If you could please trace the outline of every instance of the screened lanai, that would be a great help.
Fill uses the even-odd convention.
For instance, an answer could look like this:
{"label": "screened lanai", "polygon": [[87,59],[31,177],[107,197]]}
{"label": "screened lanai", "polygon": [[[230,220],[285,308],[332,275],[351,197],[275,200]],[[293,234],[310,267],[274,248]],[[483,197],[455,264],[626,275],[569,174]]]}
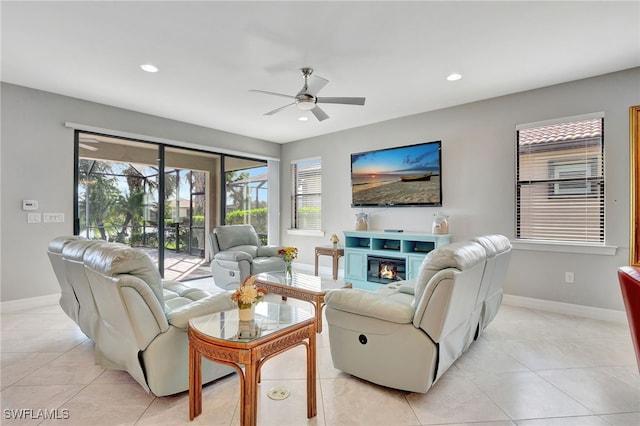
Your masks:
{"label": "screened lanai", "polygon": [[77,135],[78,147],[76,189],[76,215],[74,222],[75,233],[88,238],[123,243],[146,251],[156,262],[164,279],[183,280],[210,275],[209,262],[211,255],[207,242],[207,234],[220,224],[251,223],[266,245],[268,238],[266,161],[249,159],[78,131]]}
{"label": "screened lanai", "polygon": [[[142,164],[86,159],[79,159],[79,221],[80,235],[90,238],[122,243],[145,250],[157,263],[159,242],[158,209],[159,171],[157,167]],[[205,201],[205,172],[172,168],[164,171],[165,186],[164,218],[165,279],[181,279],[210,274],[205,259],[205,228],[204,223]]]}

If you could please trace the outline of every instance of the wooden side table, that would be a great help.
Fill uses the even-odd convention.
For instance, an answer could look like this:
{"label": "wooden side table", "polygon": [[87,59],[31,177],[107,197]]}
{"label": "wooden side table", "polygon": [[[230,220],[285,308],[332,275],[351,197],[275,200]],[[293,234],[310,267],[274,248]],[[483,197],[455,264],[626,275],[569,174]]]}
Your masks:
{"label": "wooden side table", "polygon": [[321,255],[331,256],[333,259],[333,280],[337,280],[338,270],[338,263],[340,257],[344,256],[344,250],[345,249],[331,246],[320,246],[315,248],[315,275],[318,276],[318,257]]}
{"label": "wooden side table", "polygon": [[[295,346],[302,345],[307,348],[307,417],[311,418],[317,415],[316,396],[316,341],[315,318],[304,311],[296,311],[293,307],[286,307],[294,311],[284,316],[280,315],[278,309],[284,308],[276,303],[270,310],[278,314],[276,319],[262,318],[247,322],[260,331],[255,337],[239,338],[237,333],[239,325],[237,310],[218,313],[191,319],[188,326],[189,350],[189,417],[191,421],[202,412],[202,356],[213,361],[233,367],[240,375],[240,426],[257,426],[257,391],[260,378],[260,370],[265,361]],[[287,322],[278,318],[292,318]],[[241,368],[238,364],[243,364],[245,368]]]}

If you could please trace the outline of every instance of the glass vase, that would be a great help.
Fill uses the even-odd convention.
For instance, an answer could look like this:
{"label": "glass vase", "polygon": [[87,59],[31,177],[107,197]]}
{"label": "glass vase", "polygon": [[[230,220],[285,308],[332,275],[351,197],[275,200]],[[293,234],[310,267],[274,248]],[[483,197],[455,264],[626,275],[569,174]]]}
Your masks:
{"label": "glass vase", "polygon": [[288,281],[289,280],[292,278],[292,262],[290,261],[286,261],[285,259],[285,277]]}

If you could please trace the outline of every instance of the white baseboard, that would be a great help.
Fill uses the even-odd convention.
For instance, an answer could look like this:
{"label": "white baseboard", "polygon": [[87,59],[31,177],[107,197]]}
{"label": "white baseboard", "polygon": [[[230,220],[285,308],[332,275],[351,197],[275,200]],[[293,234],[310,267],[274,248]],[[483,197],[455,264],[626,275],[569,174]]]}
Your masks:
{"label": "white baseboard", "polygon": [[503,303],[509,305],[558,313],[599,320],[609,321],[619,323],[627,324],[627,319],[625,311],[620,311],[580,305],[570,304],[566,303],[505,294],[503,297]]}
{"label": "white baseboard", "polygon": [[60,292],[48,295],[2,302],[0,304],[0,311],[3,313],[14,313],[30,309],[59,304],[58,303],[60,298]]}

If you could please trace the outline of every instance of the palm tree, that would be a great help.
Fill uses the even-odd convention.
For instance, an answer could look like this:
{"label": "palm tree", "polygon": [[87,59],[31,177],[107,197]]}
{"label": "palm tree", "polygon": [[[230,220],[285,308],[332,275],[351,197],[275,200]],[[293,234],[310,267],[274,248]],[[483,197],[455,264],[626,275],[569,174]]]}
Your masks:
{"label": "palm tree", "polygon": [[132,164],[124,171],[128,188],[128,194],[119,197],[119,206],[120,214],[124,216],[121,228],[116,237],[116,241],[121,242],[125,242],[126,238],[129,234],[127,231],[131,222],[131,235],[140,232],[140,226],[143,219],[144,197],[145,184],[144,184],[145,178]]}
{"label": "palm tree", "polygon": [[97,228],[101,239],[108,240],[108,233],[107,228],[111,226],[116,219],[115,208],[119,203],[120,196],[120,192],[117,186],[117,179],[112,173],[112,169],[110,163],[91,160],[80,160],[79,165],[79,171],[81,175],[80,185],[84,187],[84,191],[79,190],[79,210],[85,214],[80,216],[86,221],[85,225],[87,232],[91,228]]}

